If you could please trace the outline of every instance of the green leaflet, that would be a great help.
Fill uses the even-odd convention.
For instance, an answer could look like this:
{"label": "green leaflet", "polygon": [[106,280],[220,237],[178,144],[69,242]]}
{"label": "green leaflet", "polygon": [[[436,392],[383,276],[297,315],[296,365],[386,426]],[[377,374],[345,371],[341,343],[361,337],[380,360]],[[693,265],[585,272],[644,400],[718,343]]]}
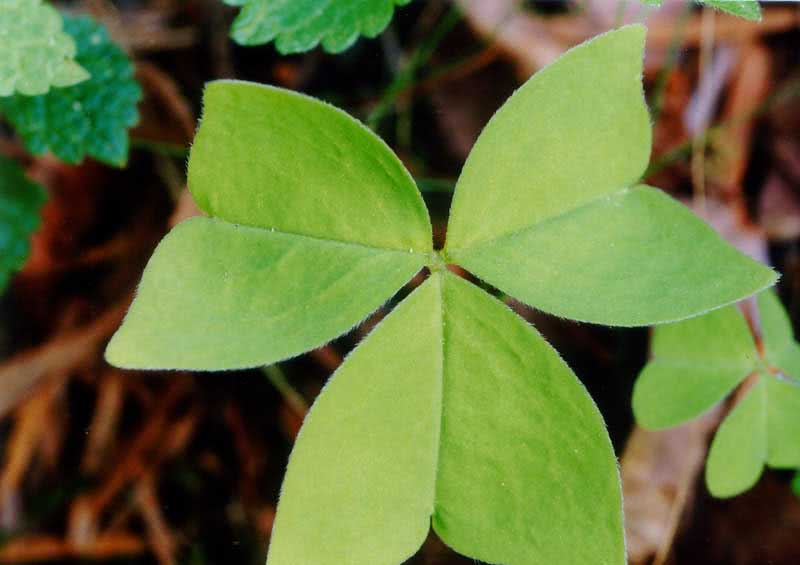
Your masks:
{"label": "green leaflet", "polygon": [[789,319],[775,294],[769,290],[758,296],[764,356],[761,360],[744,318],[736,307],[730,306],[693,319],[657,327],[653,335],[652,359],[641,373],[634,388],[633,407],[638,422],[649,429],[673,426],[700,415],[725,397],[750,374],[756,382],[724,420],[713,440],[705,476],[711,494],[721,497],[734,496],[752,487],[758,479],[765,464],[777,468],[799,468],[800,461],[800,383],[782,362],[797,363],[798,346],[793,337]]}
{"label": "green leaflet", "polygon": [[73,37],[77,45],[77,61],[91,73],[91,78],[67,89],[54,89],[44,95],[31,97],[18,95],[0,100],[0,109],[16,129],[30,153],[41,154],[49,150],[60,159],[69,163],[78,163],[88,156],[112,165],[121,166],[128,160],[128,129],[139,120],[136,105],[141,96],[140,87],[133,77],[133,67],[127,55],[111,41],[105,28],[88,17],[64,17],[64,30]]}
{"label": "green leaflet", "polygon": [[29,238],[39,225],[39,211],[45,200],[45,193],[41,186],[30,181],[26,178],[22,169],[16,162],[0,155],[0,292],[5,289],[11,274],[22,266],[29,253]]}
{"label": "green leaflet", "polygon": [[303,424],[288,464],[269,550],[268,565],[398,564],[414,554],[427,536],[433,506],[442,385],[442,320],[439,277],[429,278],[382,321],[346,359],[323,390]]}
{"label": "green leaflet", "polygon": [[[425,538],[431,514],[434,528],[444,541],[463,554],[490,563],[582,563],[623,563],[621,500],[613,451],[600,415],[585,390],[558,356],[528,324],[481,290],[450,274],[436,274],[424,283],[374,330],[341,366],[316,403],[299,436],[285,480],[268,559],[270,565],[313,563],[317,565],[399,563],[413,554]],[[319,512],[320,508],[336,508],[334,513]]]}
{"label": "green leaflet", "polygon": [[644,325],[682,319],[737,300],[774,283],[776,274],[730,247],[697,217],[662,193],[646,187],[629,188],[643,171],[650,153],[650,124],[641,89],[641,56],[645,28],[630,25],[579,46],[536,75],[510,98],[484,129],[466,163],[454,195],[445,251],[449,260],[458,263],[486,281],[526,303],[556,315],[589,322],[626,326]]}
{"label": "green leaflet", "polygon": [[704,4],[722,11],[753,21],[761,21],[761,12],[759,4],[757,0],[701,0]]}
{"label": "green leaflet", "polygon": [[270,364],[322,345],[353,327],[380,306],[423,266],[426,257],[408,252],[383,250],[236,225],[217,219],[195,218],[178,225],[160,244],[144,273],[137,296],[122,326],[108,346],[107,359],[117,366],[142,369],[179,367],[200,370],[234,369]]}
{"label": "green leaflet", "polygon": [[74,60],[76,49],[74,40],[62,30],[62,18],[56,9],[38,0],[3,0],[0,4],[0,35],[3,45],[3,53],[0,59],[0,98],[16,93],[29,96],[45,94],[51,87],[68,87],[87,79],[90,74]]}
{"label": "green leaflet", "polygon": [[444,541],[464,555],[490,563],[520,564],[529,563],[620,564],[625,562],[619,481],[612,446],[597,408],[574,374],[534,329],[501,303],[469,283],[448,273],[444,278],[443,308],[444,340],[444,363],[441,441],[433,527]]}
{"label": "green leaflet", "polygon": [[[749,20],[758,21],[761,19],[761,12],[759,4],[757,0],[696,0],[699,4],[704,4],[717,9]],[[641,0],[644,4],[657,6],[661,6],[661,0]]]}
{"label": "green leaflet", "polygon": [[395,6],[407,5],[411,0],[349,0],[345,2],[334,0],[223,0],[230,5],[241,6],[242,10],[234,22],[231,31],[232,37],[241,45],[256,45],[274,41],[278,51],[283,54],[296,53],[310,50],[321,43],[324,49],[331,53],[339,53],[350,47],[360,36],[375,37],[383,31],[391,20]]}
{"label": "green leaflet", "polygon": [[706,469],[706,483],[712,495],[716,497],[731,497],[751,488],[759,479],[767,453],[767,424],[766,413],[767,393],[765,384],[760,380],[736,406],[720,426],[711,444]]}
{"label": "green leaflet", "polygon": [[209,84],[205,92],[203,118],[192,148],[188,172],[189,186],[199,206],[210,214],[236,223],[384,248],[427,252],[432,249],[431,226],[423,200],[411,177],[394,153],[374,134],[345,113],[323,102],[283,89],[236,81],[218,81]]}
{"label": "green leaflet", "polygon": [[674,426],[701,415],[722,399],[754,369],[757,355],[754,343],[744,317],[734,305],[686,321],[659,326],[654,332],[652,344],[652,359],[643,370],[634,387],[633,408],[637,421],[646,428],[656,429]]}

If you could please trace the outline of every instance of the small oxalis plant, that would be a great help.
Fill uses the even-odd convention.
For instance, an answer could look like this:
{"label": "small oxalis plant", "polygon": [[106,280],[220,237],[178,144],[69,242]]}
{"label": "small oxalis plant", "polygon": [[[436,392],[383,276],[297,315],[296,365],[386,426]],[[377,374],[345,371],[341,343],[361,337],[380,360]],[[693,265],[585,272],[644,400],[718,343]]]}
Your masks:
{"label": "small oxalis plant", "polygon": [[800,467],[800,371],[800,345],[794,339],[791,323],[777,296],[770,290],[757,296],[759,336],[756,340],[741,311],[735,306],[730,306],[690,320],[660,326],[654,330],[652,352],[653,358],[643,370],[635,386],[633,404],[635,415],[641,425],[653,429],[672,427],[697,417],[711,409],[739,386],[738,400],[717,431],[710,449],[705,476],[709,491],[716,497],[731,497],[746,491],[758,481],[764,466],[793,469]]}
{"label": "small oxalis plant", "polygon": [[620,487],[615,455],[599,411],[577,377],[533,328],[490,294],[446,269],[453,264],[525,303],[564,318],[620,326],[648,325],[687,318],[738,300],[775,283],[775,272],[736,251],[686,208],[656,189],[638,184],[650,156],[651,128],[641,80],[645,28],[630,26],[605,34],[568,52],[521,87],[493,117],[474,146],[456,186],[444,249],[434,249],[429,215],[412,178],[389,148],[359,122],[329,105],[287,90],[237,81],[215,81],[205,89],[203,118],[188,161],[189,186],[199,207],[209,215],[181,223],[164,238],[146,268],[134,304],[107,349],[108,361],[123,368],[213,370],[239,369],[275,363],[324,344],[364,320],[424,268],[430,275],[359,344],[332,377],[307,417],[289,462],[268,555],[270,565],[400,563],[416,552],[431,528],[457,552],[490,563],[625,563]]}

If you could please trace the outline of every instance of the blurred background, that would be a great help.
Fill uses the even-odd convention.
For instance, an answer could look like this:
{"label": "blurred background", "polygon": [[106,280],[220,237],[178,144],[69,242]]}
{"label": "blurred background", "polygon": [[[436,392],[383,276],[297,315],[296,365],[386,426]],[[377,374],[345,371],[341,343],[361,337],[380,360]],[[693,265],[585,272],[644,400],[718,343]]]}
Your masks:
{"label": "blurred background", "polygon": [[[388,29],[376,39],[363,39],[338,56],[316,49],[302,55],[281,56],[272,45],[241,48],[227,36],[236,10],[217,0],[89,0],[53,3],[67,12],[92,15],[132,58],[143,94],[126,166],[114,167],[89,159],[72,166],[49,154],[32,156],[13,129],[0,118],[0,154],[19,163],[47,194],[27,260],[0,298],[0,563],[263,564],[287,457],[307,409],[344,356],[386,312],[379,312],[351,333],[316,351],[263,370],[220,373],[150,373],[121,371],[103,363],[103,346],[121,321],[147,259],[162,236],[176,222],[198,213],[185,187],[185,164],[200,108],[204,82],[228,76],[284,86],[328,100],[363,120],[393,147],[415,177],[432,212],[436,235],[441,244],[452,188],[466,156],[487,119],[526,78],[570,47],[625,22],[646,22],[649,29],[644,79],[655,131],[652,161],[645,180],[689,204],[735,245],[784,273],[778,289],[796,326],[800,317],[800,4],[764,1],[762,22],[742,20],[683,0],[666,0],[658,10],[633,0],[416,0],[398,10]],[[648,356],[648,329],[610,329],[560,320],[511,302],[561,352],[600,406],[621,459],[630,563],[695,564],[800,564],[800,500],[791,490],[792,473],[767,471],[752,491],[724,502],[710,498],[701,479],[705,456],[719,413],[666,432],[644,432],[633,424],[630,405],[632,383]],[[409,564],[467,564],[432,535]]]}

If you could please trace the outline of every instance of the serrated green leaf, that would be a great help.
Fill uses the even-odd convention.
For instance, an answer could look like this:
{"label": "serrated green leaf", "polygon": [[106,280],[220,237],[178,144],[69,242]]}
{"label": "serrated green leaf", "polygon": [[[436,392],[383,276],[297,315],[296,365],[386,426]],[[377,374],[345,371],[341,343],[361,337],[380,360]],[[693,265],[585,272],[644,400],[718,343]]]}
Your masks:
{"label": "serrated green leaf", "polygon": [[231,35],[241,45],[258,45],[274,41],[278,51],[283,54],[306,52],[321,43],[324,49],[331,53],[338,53],[347,49],[362,35],[372,38],[381,33],[391,21],[395,6],[407,5],[411,0],[350,0],[343,2],[336,0],[224,0],[227,4],[243,7],[232,26]]}
{"label": "serrated green leaf", "polygon": [[622,326],[646,325],[683,319],[718,306],[731,303],[774,283],[777,277],[771,269],[747,257],[726,243],[709,227],[685,207],[658,190],[647,187],[636,187],[593,202],[534,226],[480,245],[450,253],[452,259],[484,280],[526,303],[556,315],[583,321]]}
{"label": "serrated green leaf", "polygon": [[698,0],[702,3],[706,5],[742,18],[754,21],[761,21],[761,12],[759,4],[757,0]]}
{"label": "serrated green leaf", "polygon": [[756,366],[757,352],[748,326],[741,312],[733,305],[689,320],[655,327],[652,343],[652,358],[638,378],[633,392],[633,407],[637,422],[645,428],[656,429],[674,426],[699,416],[729,394]]}
{"label": "serrated green leaf", "polygon": [[441,538],[458,552],[487,563],[570,563],[621,564],[625,562],[619,482],[613,450],[601,417],[591,398],[564,362],[531,326],[482,290],[449,273],[444,278],[444,375],[442,424],[435,511],[432,524]]}
{"label": "serrated green leaf", "polygon": [[[538,563],[624,563],[620,490],[614,454],[599,413],[583,387],[559,357],[529,325],[481,290],[450,274],[432,276],[377,327],[342,365],[318,400],[302,430],[290,460],[270,549],[268,565],[307,563],[364,565],[398,563],[413,554],[426,536],[430,515],[439,536],[457,551],[488,563],[525,563],[535,554]],[[572,542],[579,534],[582,544]]]}
{"label": "serrated green leaf", "polygon": [[467,159],[455,191],[448,228],[446,249],[451,253],[496,239],[562,215],[599,198],[603,198],[635,183],[646,167],[650,154],[651,130],[648,112],[644,102],[641,80],[645,27],[634,25],[601,35],[567,52],[551,65],[537,73],[509,98],[484,129]]}
{"label": "serrated green leaf", "polygon": [[429,279],[389,314],[346,359],[314,404],[297,439],[284,481],[267,559],[268,565],[367,565],[400,563],[415,553],[428,533],[433,504],[441,398],[442,336],[439,279]]}
{"label": "serrated green leaf", "polygon": [[733,249],[695,216],[663,194],[647,187],[629,188],[645,168],[650,150],[650,123],[642,92],[641,76],[644,27],[630,26],[601,36],[574,49],[533,77],[505,103],[485,128],[468,159],[455,192],[445,251],[448,258],[491,284],[526,303],[556,315],[596,323],[627,326],[655,324],[686,318],[740,299],[775,282],[775,273]]}
{"label": "serrated green leaf", "polygon": [[141,89],[133,77],[133,66],[127,55],[111,41],[105,28],[88,17],[68,17],[64,16],[64,29],[77,43],[76,60],[91,74],[91,78],[70,88],[52,90],[45,95],[29,97],[21,95],[0,99],[0,109],[13,125],[31,153],[41,154],[49,150],[60,159],[68,163],[78,163],[88,156],[112,165],[123,166],[127,160],[129,142],[127,130],[139,120],[136,105],[141,96]]}
{"label": "serrated green leaf", "polygon": [[195,218],[178,225],[160,244],[146,268],[135,300],[123,324],[108,346],[106,357],[113,365],[131,368],[176,368],[202,370],[234,369],[270,364],[320,346],[348,330],[377,308],[409,280],[424,264],[425,256],[398,251],[389,251],[236,225],[218,219]]}
{"label": "serrated green leaf", "polygon": [[390,249],[430,251],[432,247],[431,226],[423,200],[411,177],[394,153],[375,135],[346,113],[320,101],[283,89],[235,81],[216,81],[207,87],[204,98],[204,117],[192,148],[189,166],[189,186],[199,206],[210,214],[237,223]]}
{"label": "serrated green leaf", "polygon": [[39,211],[45,200],[45,193],[42,187],[30,181],[26,178],[22,169],[17,163],[0,155],[0,291],[4,290],[12,273],[22,266],[29,253],[29,238],[39,225]]}
{"label": "serrated green leaf", "polygon": [[778,368],[786,374],[796,378],[800,378],[800,345],[795,341],[791,322],[777,295],[772,291],[766,291],[759,294],[757,298],[765,358],[772,365]]}
{"label": "serrated green leaf", "polygon": [[16,93],[29,96],[45,94],[52,87],[64,87],[73,85],[89,78],[89,73],[74,60],[76,49],[74,40],[62,30],[62,17],[53,7],[38,0],[3,0],[0,4],[0,36],[3,46],[3,52],[0,58],[0,98]]}
{"label": "serrated green leaf", "polygon": [[761,378],[735,407],[720,426],[712,442],[706,467],[706,483],[712,495],[721,498],[734,496],[751,488],[760,477],[767,454],[767,388]]}
{"label": "serrated green leaf", "polygon": [[796,381],[774,376],[765,376],[768,403],[767,424],[768,449],[766,461],[769,466],[776,468],[795,468],[800,467],[800,384]]}

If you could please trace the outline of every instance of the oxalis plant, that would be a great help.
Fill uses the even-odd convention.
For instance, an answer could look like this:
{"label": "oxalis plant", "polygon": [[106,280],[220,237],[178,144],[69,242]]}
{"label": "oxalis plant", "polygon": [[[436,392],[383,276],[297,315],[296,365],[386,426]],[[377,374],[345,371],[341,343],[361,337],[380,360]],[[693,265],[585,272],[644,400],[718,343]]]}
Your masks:
{"label": "oxalis plant", "polygon": [[746,491],[756,483],[765,464],[777,468],[800,468],[800,380],[800,346],[794,339],[791,323],[777,296],[769,290],[757,296],[759,331],[755,337],[741,311],[735,306],[730,306],[690,320],[660,326],[653,332],[653,358],[643,370],[635,386],[633,404],[636,419],[644,426],[655,429],[671,427],[695,418],[711,409],[740,385],[737,401],[718,429],[710,448],[705,477],[709,491],[716,497],[730,497]]}
{"label": "oxalis plant", "polygon": [[366,565],[400,563],[416,552],[431,528],[454,550],[483,562],[508,564],[551,563],[621,564],[625,561],[620,488],[615,455],[599,411],[570,369],[533,328],[492,295],[446,269],[455,264],[507,294],[552,314],[588,322],[629,327],[678,320],[726,305],[774,283],[775,273],[729,246],[689,210],[656,189],[637,184],[650,156],[651,130],[641,80],[645,28],[632,25],[603,35],[570,51],[524,84],[491,119],[473,148],[454,191],[445,248],[434,250],[428,211],[410,175],[390,149],[360,123],[327,104],[286,90],[236,81],[213,82],[205,89],[203,118],[189,158],[189,186],[199,207],[209,215],[179,224],[162,241],[145,270],[137,296],[123,324],[108,346],[107,360],[123,368],[221,370],[269,365],[319,346],[352,328],[394,295],[421,269],[429,276],[383,319],[339,367],[307,416],[290,459],[267,556],[269,565]]}

